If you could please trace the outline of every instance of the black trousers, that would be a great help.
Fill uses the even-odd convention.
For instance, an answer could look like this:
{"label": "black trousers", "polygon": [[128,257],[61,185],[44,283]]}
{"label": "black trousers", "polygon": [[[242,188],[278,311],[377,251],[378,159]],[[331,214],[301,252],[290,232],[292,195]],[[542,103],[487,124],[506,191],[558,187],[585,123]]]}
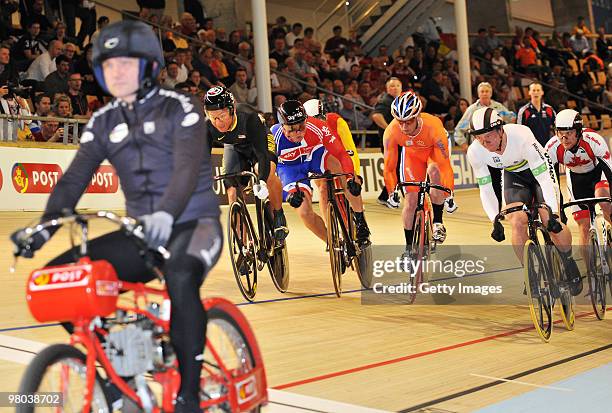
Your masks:
{"label": "black trousers", "polygon": [[[171,254],[171,258],[161,268],[164,274],[171,304],[170,337],[178,359],[181,382],[179,394],[186,399],[197,400],[200,381],[201,361],[197,361],[196,357],[204,352],[207,317],[200,298],[199,289],[211,268],[216,264],[222,249],[222,228],[218,219],[206,218],[176,225],[167,246]],[[91,260],[107,260],[112,264],[121,280],[132,282],[148,282],[156,277],[148,268],[134,242],[121,231],[115,231],[89,241],[90,256]],[[76,254],[76,250],[68,250],[51,261],[48,265],[57,265],[74,262]],[[65,322],[64,326],[71,334],[73,325]]]}

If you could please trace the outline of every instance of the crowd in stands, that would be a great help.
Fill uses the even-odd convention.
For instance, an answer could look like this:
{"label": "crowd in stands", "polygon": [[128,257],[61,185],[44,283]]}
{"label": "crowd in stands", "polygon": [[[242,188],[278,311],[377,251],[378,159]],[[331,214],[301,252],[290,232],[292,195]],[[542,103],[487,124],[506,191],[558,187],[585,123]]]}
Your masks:
{"label": "crowd in stands", "polygon": [[[454,131],[470,103],[460,97],[455,36],[437,28],[435,19],[429,18],[410,36],[400,50],[389,50],[384,45],[371,55],[364,55],[356,32],[345,34],[340,26],[333,27],[333,36],[320,43],[312,27],[305,27],[299,22],[288,22],[282,15],[268,28],[269,38],[272,98],[275,108],[288,99],[308,100],[319,97],[329,111],[340,113],[353,129],[381,129],[388,121],[379,106],[403,91],[413,89],[421,95],[427,112],[440,116],[449,131]],[[108,99],[94,79],[92,65],[92,41],[109,20],[106,16],[98,17],[95,4],[86,0],[49,1],[50,7],[46,11],[43,0],[0,0],[0,113],[36,115],[86,119]],[[612,102],[612,78],[606,69],[611,57],[612,44],[601,27],[595,42],[585,36],[591,34],[582,17],[570,33],[553,32],[547,40],[531,28],[517,28],[514,38],[499,39],[495,25],[480,29],[471,44],[471,78],[474,96],[478,95],[477,86],[485,82],[490,85],[493,99],[515,113],[529,99],[528,86],[535,80],[544,85],[544,100],[557,111],[569,105],[587,114],[601,115]],[[243,31],[217,27],[213,19],[206,18],[198,1],[184,0],[184,12],[176,22],[165,13],[165,2],[161,0],[139,0],[138,17],[150,21],[160,38],[166,61],[159,80],[162,85],[202,97],[213,85],[225,85],[231,90],[238,102],[256,106],[257,94],[253,58],[253,41]],[[58,122],[31,122],[21,138],[42,141],[62,141],[63,131]],[[18,11],[21,28],[13,27],[10,20]],[[266,119],[273,123],[275,114],[266,114]],[[372,146],[379,145],[374,137],[367,142]],[[596,103],[587,105],[581,98]],[[77,16],[81,25],[74,24]]]}

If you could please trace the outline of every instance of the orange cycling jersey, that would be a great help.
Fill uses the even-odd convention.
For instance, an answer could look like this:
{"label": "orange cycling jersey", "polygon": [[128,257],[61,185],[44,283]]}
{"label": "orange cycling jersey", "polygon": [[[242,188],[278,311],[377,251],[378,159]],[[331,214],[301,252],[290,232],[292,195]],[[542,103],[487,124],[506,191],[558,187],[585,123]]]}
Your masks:
{"label": "orange cycling jersey", "polygon": [[[401,181],[424,181],[426,176],[428,160],[437,164],[441,175],[441,185],[454,190],[454,174],[450,161],[450,155],[447,138],[447,133],[441,121],[435,116],[425,113],[421,113],[416,135],[406,135],[401,131],[399,122],[395,119],[389,124],[384,133],[384,178],[386,187],[389,193],[393,192],[397,183],[396,173],[398,158],[400,163],[399,173]],[[409,187],[405,189],[410,192],[416,192],[419,188]]]}

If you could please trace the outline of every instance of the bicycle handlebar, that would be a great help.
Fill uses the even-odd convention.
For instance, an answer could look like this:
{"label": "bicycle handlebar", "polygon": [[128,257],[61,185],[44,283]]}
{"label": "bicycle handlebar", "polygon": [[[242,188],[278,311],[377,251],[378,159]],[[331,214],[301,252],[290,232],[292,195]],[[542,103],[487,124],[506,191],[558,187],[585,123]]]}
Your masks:
{"label": "bicycle handlebar", "polygon": [[504,220],[505,216],[512,213],[522,211],[530,215],[530,211],[534,209],[544,208],[548,211],[549,215],[553,215],[551,208],[547,204],[543,203],[532,204],[529,208],[526,204],[524,204],[513,207],[508,208],[499,212],[495,218],[494,223]]}
{"label": "bicycle handlebar", "polygon": [[[65,224],[77,223],[82,225],[83,241],[87,240],[86,228],[84,224],[93,219],[105,219],[118,225],[121,229],[125,231],[128,236],[131,236],[145,244],[145,239],[144,228],[141,222],[131,217],[122,217],[112,212],[103,210],[95,213],[81,214],[72,214],[48,220],[40,223],[32,227],[28,227],[24,228],[24,232],[27,236],[24,242],[31,238],[38,233],[50,228],[59,227]],[[170,252],[162,246],[159,246],[156,251],[167,261],[170,257]]]}
{"label": "bicycle handlebar", "polygon": [[605,202],[612,203],[612,197],[594,197],[592,198],[585,198],[572,201],[562,204],[562,210],[571,206],[577,205],[586,209],[597,204],[601,202]]}
{"label": "bicycle handlebar", "polygon": [[232,178],[248,176],[254,183],[258,183],[258,176],[254,173],[251,171],[240,171],[242,172],[224,174],[215,176],[213,179],[216,180],[220,180]]}
{"label": "bicycle handlebar", "polygon": [[431,188],[436,189],[447,193],[452,196],[452,191],[448,188],[441,185],[431,183],[427,181],[409,181],[407,182],[399,182],[396,186],[396,191],[404,187],[416,187],[423,188],[427,193]]}

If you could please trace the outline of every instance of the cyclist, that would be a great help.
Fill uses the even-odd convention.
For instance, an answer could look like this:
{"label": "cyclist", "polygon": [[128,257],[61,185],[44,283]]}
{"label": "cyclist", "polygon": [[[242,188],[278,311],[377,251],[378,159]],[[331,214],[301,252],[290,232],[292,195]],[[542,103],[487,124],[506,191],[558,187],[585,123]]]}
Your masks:
{"label": "cyclist", "polygon": [[339,137],[347,153],[351,157],[356,175],[360,170],[360,161],[356,146],[348,124],[339,114],[331,112],[326,112],[325,107],[319,99],[311,99],[303,103],[307,115],[325,121],[334,135]]}
{"label": "cyclist", "polygon": [[[274,145],[274,139],[268,131],[263,118],[256,112],[237,107],[232,93],[227,89],[221,86],[215,86],[207,91],[204,104],[208,119],[206,125],[208,130],[209,148],[215,142],[223,144],[223,167],[224,173],[236,173],[255,168],[259,178],[259,183],[253,186],[254,195],[263,200],[269,196],[270,203],[274,217],[275,239],[281,243],[286,237],[288,233],[286,220],[282,207],[282,189],[280,181],[275,173],[277,160]],[[241,183],[236,179],[227,179],[225,183],[230,204],[237,199],[237,188]]]}
{"label": "cyclist", "polygon": [[[555,136],[549,140],[546,146],[546,150],[553,163],[565,164],[567,179],[566,184],[572,200],[594,197],[609,197],[610,193],[608,181],[612,180],[612,165],[609,148],[603,137],[589,129],[583,129],[583,122],[581,116],[577,111],[570,109],[565,109],[559,112],[555,121]],[[589,233],[590,219],[588,210],[576,205],[572,207],[573,216],[580,229],[580,235],[581,245],[585,246],[589,245]],[[610,215],[612,208],[609,203],[600,203],[605,219],[611,222]],[[586,260],[586,251],[582,251]],[[605,176],[605,180],[601,179]]]}
{"label": "cyclist", "polygon": [[[343,172],[353,174],[344,184],[348,189],[347,198],[355,214],[357,241],[361,243],[369,242],[369,231],[363,211],[363,203],[360,197],[361,185],[357,180],[353,164],[340,140],[331,130],[324,121],[308,116],[302,104],[294,100],[287,100],[278,109],[278,122],[271,129],[275,139],[278,161],[278,173],[282,183],[286,199],[292,207],[297,208],[298,214],[307,227],[322,240],[327,241],[326,227],[322,218],[313,212],[312,205],[312,189],[307,182],[300,183],[300,192],[296,187],[296,182],[306,177],[309,172],[322,173],[328,170],[334,173]],[[323,215],[326,216],[327,200],[327,193],[325,189],[325,182],[316,181],[321,198],[320,205]]]}
{"label": "cyclist", "polygon": [[[114,97],[107,105],[95,112],[84,130],[76,156],[50,196],[44,214],[44,220],[56,217],[74,208],[101,162],[108,159],[118,173],[125,196],[127,215],[139,217],[144,225],[147,242],[150,247],[166,246],[172,257],[162,265],[171,302],[170,336],[177,355],[181,380],[175,412],[199,413],[201,358],[205,343],[207,318],[199,294],[201,284],[218,259],[222,246],[222,230],[219,219],[220,211],[217,199],[212,187],[212,167],[204,125],[204,114],[196,98],[174,91],[160,88],[155,82],[164,61],[161,45],[152,29],[144,23],[126,20],[109,25],[102,31],[93,46],[93,69],[100,86]],[[137,247],[122,231],[115,231],[90,241],[91,259],[107,260],[114,266],[120,279],[132,282],[146,282],[156,278],[140,255]],[[22,255],[29,256],[46,242],[52,234],[44,232],[30,239],[24,248],[25,233],[18,231],[12,237]],[[53,259],[48,265],[63,264],[74,261],[75,251],[70,250]]]}
{"label": "cyclist", "polygon": [[[559,197],[555,171],[551,161],[528,127],[516,124],[505,124],[495,109],[490,108],[480,108],[474,112],[470,122],[471,133],[476,139],[468,148],[467,156],[478,182],[482,204],[489,219],[493,221],[499,212],[499,208],[488,167],[503,169],[503,192],[506,208],[534,202],[545,203],[551,208],[553,215],[549,217],[547,210],[540,210],[540,217],[547,228],[564,261],[568,281],[573,295],[579,294],[583,288],[579,271],[572,255],[571,234],[568,228],[557,220],[559,212]],[[527,218],[524,213],[519,212],[508,215],[512,228],[512,243],[516,254],[522,264],[524,244],[528,238],[527,229]],[[497,222],[490,236],[500,243],[504,238],[502,224]]]}
{"label": "cyclist", "polygon": [[[454,175],[450,161],[447,134],[440,119],[432,115],[422,112],[422,103],[416,94],[410,91],[395,98],[391,107],[391,111],[394,118],[386,129],[384,135],[384,178],[386,187],[389,194],[388,204],[393,208],[398,208],[400,204],[399,193],[394,191],[398,180],[396,173],[399,157],[399,178],[403,181],[424,181],[427,175],[432,183],[442,185],[454,190]],[[402,257],[409,257],[413,239],[413,222],[417,201],[418,187],[407,187],[402,215],[406,245],[406,250]],[[446,232],[442,218],[445,199],[448,195],[441,191],[433,189],[431,195],[433,214],[433,239],[440,243],[445,242]],[[428,168],[428,161],[433,165]]]}

